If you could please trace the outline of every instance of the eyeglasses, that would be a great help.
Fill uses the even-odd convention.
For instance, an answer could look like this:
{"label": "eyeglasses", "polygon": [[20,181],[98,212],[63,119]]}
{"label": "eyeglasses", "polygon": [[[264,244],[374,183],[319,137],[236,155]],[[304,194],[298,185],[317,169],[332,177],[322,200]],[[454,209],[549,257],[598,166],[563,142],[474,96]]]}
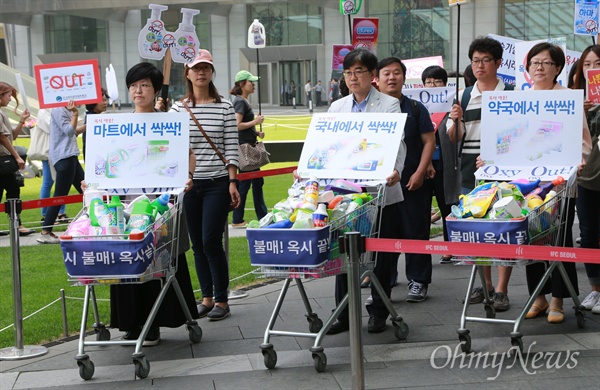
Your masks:
{"label": "eyeglasses", "polygon": [[496,61],[492,58],[484,58],[480,60],[472,60],[471,62],[472,66],[474,66],[476,67],[481,65],[482,64],[485,66],[494,61]]}
{"label": "eyeglasses", "polygon": [[345,78],[351,78],[354,76],[358,78],[359,78],[363,75],[369,73],[369,71],[367,70],[357,70],[353,71],[345,71],[343,74]]}
{"label": "eyeglasses", "polygon": [[436,80],[426,80],[424,84],[425,84],[426,87],[443,86],[444,86],[444,81],[439,79],[434,79]]}
{"label": "eyeglasses", "polygon": [[144,83],[139,84],[135,83],[129,85],[129,91],[136,91],[140,88],[144,91],[151,89],[153,86],[152,84]]}
{"label": "eyeglasses", "polygon": [[534,68],[537,68],[541,66],[543,69],[547,69],[555,65],[555,63],[554,62],[546,61],[540,62],[534,61],[536,62],[530,62],[530,66]]}
{"label": "eyeglasses", "polygon": [[208,73],[212,72],[212,67],[208,66],[202,66],[196,65],[193,67],[189,69],[193,70],[194,72],[201,73]]}

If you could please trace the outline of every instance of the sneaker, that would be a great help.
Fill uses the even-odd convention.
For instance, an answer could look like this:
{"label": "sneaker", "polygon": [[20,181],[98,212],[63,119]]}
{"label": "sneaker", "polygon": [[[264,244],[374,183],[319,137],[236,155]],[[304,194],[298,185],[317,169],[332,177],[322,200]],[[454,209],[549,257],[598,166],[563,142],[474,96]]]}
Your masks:
{"label": "sneaker", "polygon": [[[476,287],[471,290],[471,293],[469,303],[471,304],[475,304],[483,302],[484,298],[484,294],[483,289],[482,287]],[[493,299],[495,291],[493,286],[489,291],[489,297]]]}
{"label": "sneaker", "polygon": [[499,312],[507,311],[509,308],[509,299],[507,295],[501,292],[496,292],[493,296],[493,305],[496,311]]}
{"label": "sneaker", "polygon": [[240,223],[233,223],[231,224],[232,228],[237,228],[242,229],[247,227],[247,222],[243,221]]}
{"label": "sneaker", "polygon": [[600,314],[600,300],[598,300],[591,310],[592,313],[595,314]]}
{"label": "sneaker", "polygon": [[576,243],[579,244],[581,244],[581,237],[577,237],[576,239]]}
{"label": "sneaker", "polygon": [[211,321],[217,321],[222,320],[230,316],[230,311],[229,307],[225,308],[215,305],[213,309],[209,312],[207,316],[210,322]]}
{"label": "sneaker", "polygon": [[408,286],[409,292],[406,301],[409,302],[420,302],[424,301],[427,297],[427,285],[423,284],[413,281],[411,281]]}
{"label": "sneaker", "polygon": [[60,241],[58,237],[54,234],[54,233],[50,232],[46,234],[41,233],[39,237],[35,240],[38,242],[42,244],[58,244]]}
{"label": "sneaker", "polygon": [[144,341],[142,345],[145,347],[149,347],[158,345],[160,341],[160,328],[158,327],[152,327],[148,332]]}
{"label": "sneaker", "polygon": [[450,256],[448,257],[442,256],[439,261],[440,264],[452,264],[455,262],[451,259],[454,257]]}
{"label": "sneaker", "polygon": [[373,298],[371,294],[366,300],[365,302],[365,306],[371,305],[373,302]]}
{"label": "sneaker", "polygon": [[592,291],[581,303],[581,307],[582,306],[587,310],[592,310],[597,304],[600,300],[600,292],[596,291]]}
{"label": "sneaker", "polygon": [[126,332],[122,337],[123,340],[136,340],[139,338],[142,328],[137,328],[139,329],[128,331],[126,331]]}

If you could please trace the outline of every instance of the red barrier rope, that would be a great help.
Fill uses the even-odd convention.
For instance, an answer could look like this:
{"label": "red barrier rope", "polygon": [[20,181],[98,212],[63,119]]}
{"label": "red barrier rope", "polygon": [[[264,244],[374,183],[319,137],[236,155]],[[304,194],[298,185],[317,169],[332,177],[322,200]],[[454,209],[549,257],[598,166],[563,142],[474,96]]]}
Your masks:
{"label": "red barrier rope", "polygon": [[600,264],[600,250],[585,248],[572,248],[548,246],[504,244],[469,243],[437,241],[419,240],[403,240],[366,238],[366,250],[377,252],[447,254],[459,256],[486,257],[505,259],[534,260],[543,260],[560,261],[582,263],[580,262]]}
{"label": "red barrier rope", "polygon": [[[77,195],[72,195],[50,198],[26,201],[22,201],[22,210],[41,208],[43,207],[58,206],[65,204],[79,203],[82,202],[83,197],[82,194],[75,194]],[[3,202],[0,206],[0,212],[5,212],[5,205]]]}
{"label": "red barrier rope", "polygon": [[283,174],[291,173],[297,169],[297,165],[292,167],[280,168],[261,171],[249,172],[239,173],[237,177],[240,180],[248,180],[262,177],[273,176]]}

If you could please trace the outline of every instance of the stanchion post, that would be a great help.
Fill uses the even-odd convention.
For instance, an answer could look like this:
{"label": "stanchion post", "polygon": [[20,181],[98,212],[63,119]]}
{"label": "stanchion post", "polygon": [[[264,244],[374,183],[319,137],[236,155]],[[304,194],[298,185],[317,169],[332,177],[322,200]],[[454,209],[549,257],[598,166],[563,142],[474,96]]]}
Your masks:
{"label": "stanchion post", "polygon": [[[223,235],[224,244],[224,249],[228,265],[228,269],[230,269],[230,265],[229,244],[229,226],[227,220],[225,223],[224,236]],[[235,290],[228,290],[228,299],[240,299],[248,296],[250,294]]]}
{"label": "stanchion post", "polygon": [[67,312],[66,305],[66,300],[65,293],[64,289],[60,289],[60,296],[62,309],[63,325],[63,331],[64,337],[69,337],[68,328]]}
{"label": "stanchion post", "polygon": [[349,324],[350,342],[350,349],[352,380],[352,389],[365,389],[363,358],[362,329],[361,314],[361,301],[359,261],[360,253],[364,253],[364,237],[361,237],[359,232],[349,232],[345,233],[346,247],[346,252],[348,256],[347,265],[348,291]]}
{"label": "stanchion post", "polygon": [[293,109],[296,109],[296,99],[294,96],[292,99],[293,107]]}
{"label": "stanchion post", "polygon": [[312,113],[313,111],[312,99],[311,101],[309,98],[308,102],[309,112]]}
{"label": "stanchion post", "polygon": [[22,301],[20,264],[19,222],[19,215],[21,211],[22,204],[20,199],[7,199],[5,211],[9,216],[10,230],[10,238],[12,258],[13,280],[14,316],[15,336],[15,348],[5,348],[0,351],[0,360],[18,360],[43,355],[49,351],[44,347],[36,346],[25,346],[23,336],[23,324]]}

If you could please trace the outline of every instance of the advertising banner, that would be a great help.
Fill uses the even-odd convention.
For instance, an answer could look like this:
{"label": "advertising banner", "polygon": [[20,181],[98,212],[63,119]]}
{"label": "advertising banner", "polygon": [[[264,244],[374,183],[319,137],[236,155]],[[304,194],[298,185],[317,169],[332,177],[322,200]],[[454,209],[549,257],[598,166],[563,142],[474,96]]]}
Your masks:
{"label": "advertising banner", "polygon": [[393,170],[400,143],[403,137],[406,114],[398,113],[324,113],[313,115],[298,165],[298,173],[301,177],[334,178],[373,180],[384,180]]}
{"label": "advertising banner", "polygon": [[120,188],[183,187],[188,177],[189,147],[189,115],[185,113],[163,113],[113,114],[93,115],[88,118],[87,129],[86,155],[88,162],[85,167],[85,179],[87,183],[98,183],[98,187],[104,189]]}
{"label": "advertising banner", "polygon": [[101,87],[101,83],[99,74],[98,61],[94,59],[92,60],[77,61],[38,65],[34,67],[39,103],[39,108],[52,108],[66,106],[70,100],[74,100],[77,105],[98,103],[102,101]]}
{"label": "advertising banner", "polygon": [[574,23],[574,34],[580,35],[595,36],[598,34],[598,27],[599,19],[598,14],[599,8],[599,4],[598,0],[575,0]]}
{"label": "advertising banner", "polygon": [[377,55],[377,50],[379,26],[379,18],[353,18],[352,43],[354,49],[363,48],[367,49],[376,55]]}
{"label": "advertising banner", "polygon": [[332,48],[333,52],[332,57],[332,70],[343,70],[343,63],[345,56],[353,50],[353,46],[344,44],[334,44]]}

